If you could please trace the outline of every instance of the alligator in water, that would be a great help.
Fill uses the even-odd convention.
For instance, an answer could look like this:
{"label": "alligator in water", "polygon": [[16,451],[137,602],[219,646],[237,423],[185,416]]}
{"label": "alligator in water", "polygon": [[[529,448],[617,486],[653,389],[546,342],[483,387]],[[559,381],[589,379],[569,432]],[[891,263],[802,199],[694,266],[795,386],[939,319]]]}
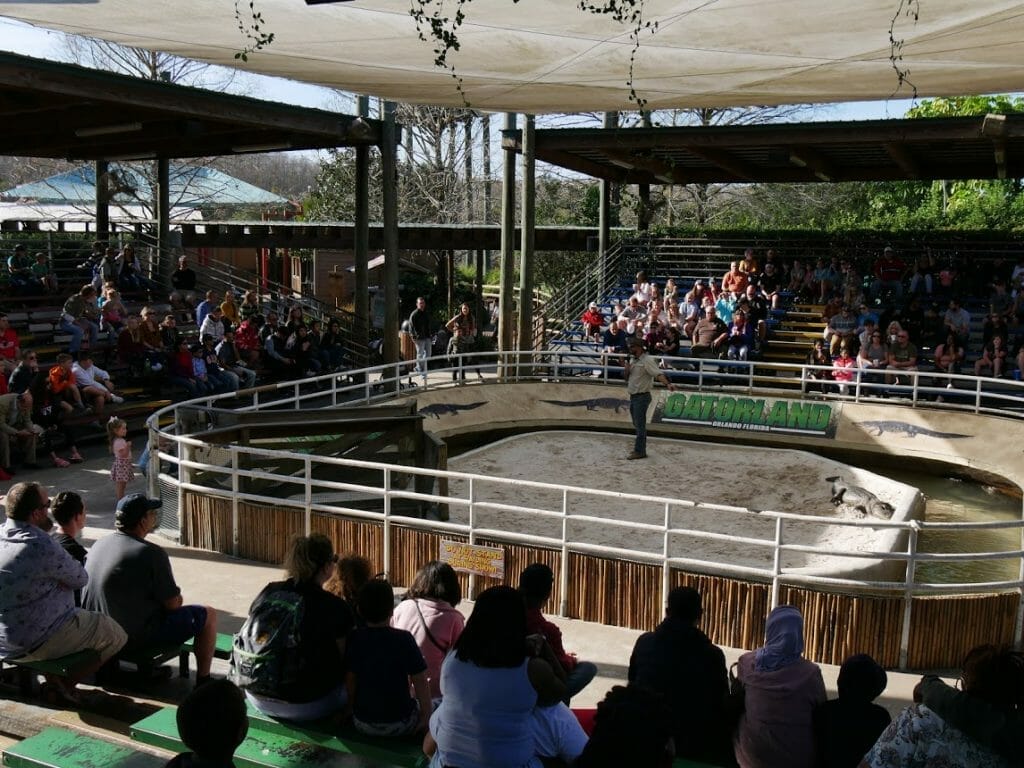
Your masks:
{"label": "alligator in water", "polygon": [[878,420],[874,421],[857,422],[857,424],[867,430],[877,430],[874,435],[879,436],[887,432],[904,434],[909,437],[914,437],[921,435],[929,437],[954,439],[971,437],[969,435],[936,431],[899,421]]}
{"label": "alligator in water", "polygon": [[487,404],[487,401],[465,404],[437,403],[429,405],[419,409],[418,413],[426,416],[430,416],[439,419],[442,414],[457,414],[462,411],[472,410]]}
{"label": "alligator in water", "polygon": [[541,400],[540,402],[566,407],[572,407],[585,406],[588,411],[592,411],[603,409],[614,410],[615,413],[619,413],[624,410],[628,410],[630,401],[625,399],[605,397],[603,398],[593,398],[585,400],[571,401]]}

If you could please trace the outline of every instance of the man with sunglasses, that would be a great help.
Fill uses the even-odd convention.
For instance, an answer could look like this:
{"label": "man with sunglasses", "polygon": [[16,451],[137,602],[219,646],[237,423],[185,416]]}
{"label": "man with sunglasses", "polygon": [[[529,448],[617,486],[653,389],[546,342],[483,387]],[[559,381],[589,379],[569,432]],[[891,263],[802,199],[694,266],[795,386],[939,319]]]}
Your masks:
{"label": "man with sunglasses", "polygon": [[[17,483],[9,489],[4,501],[7,518],[0,530],[0,657],[20,661],[36,661],[60,658],[84,650],[94,650],[97,654],[96,662],[76,669],[76,681],[87,677],[118,652],[126,642],[126,634],[117,622],[106,616],[75,607],[74,590],[82,588],[89,581],[85,569],[43,530],[49,521],[50,498],[46,489],[37,483]],[[75,681],[48,677],[61,696],[71,702],[76,702]]]}

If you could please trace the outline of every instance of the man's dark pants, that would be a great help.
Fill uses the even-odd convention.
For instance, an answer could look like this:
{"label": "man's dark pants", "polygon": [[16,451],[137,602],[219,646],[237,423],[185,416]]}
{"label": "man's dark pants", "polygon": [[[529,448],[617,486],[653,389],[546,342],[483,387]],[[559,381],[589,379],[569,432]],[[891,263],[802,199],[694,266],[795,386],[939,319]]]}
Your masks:
{"label": "man's dark pants", "polygon": [[650,392],[637,393],[630,396],[630,414],[636,433],[635,439],[634,452],[640,455],[646,455],[646,438],[647,434],[646,427],[647,414],[652,398]]}

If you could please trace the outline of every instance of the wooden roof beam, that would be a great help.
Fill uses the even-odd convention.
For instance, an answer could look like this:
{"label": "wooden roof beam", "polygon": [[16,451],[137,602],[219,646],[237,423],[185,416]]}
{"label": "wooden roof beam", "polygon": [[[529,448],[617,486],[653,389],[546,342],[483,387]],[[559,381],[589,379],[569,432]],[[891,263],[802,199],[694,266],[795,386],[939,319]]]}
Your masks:
{"label": "wooden roof beam", "polygon": [[820,152],[809,147],[795,146],[789,149],[789,162],[796,166],[809,169],[820,181],[829,182],[838,180],[839,174],[833,162]]}
{"label": "wooden roof beam", "polygon": [[761,175],[756,168],[726,151],[701,146],[685,145],[684,149],[694,155],[735,176],[738,181],[753,182]]}
{"label": "wooden roof beam", "polygon": [[670,184],[675,183],[673,168],[670,164],[653,157],[634,154],[620,150],[604,150],[611,163],[630,170],[643,170],[649,172],[658,182]]}
{"label": "wooden roof beam", "polygon": [[886,142],[883,145],[888,154],[910,180],[916,180],[921,178],[920,166],[908,148],[903,144],[895,142]]}

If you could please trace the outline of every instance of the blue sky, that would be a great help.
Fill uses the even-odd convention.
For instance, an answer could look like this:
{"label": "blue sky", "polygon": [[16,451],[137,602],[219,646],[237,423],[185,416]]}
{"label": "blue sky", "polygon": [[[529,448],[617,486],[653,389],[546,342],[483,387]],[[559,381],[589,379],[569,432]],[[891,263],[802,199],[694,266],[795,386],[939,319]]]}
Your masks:
{"label": "blue sky", "polygon": [[[337,91],[317,86],[278,78],[247,74],[237,80],[230,90],[254,97],[309,107],[348,111],[354,111],[354,104],[340,105]],[[47,59],[68,60],[67,52],[62,48],[63,33],[45,30],[0,16],[0,50]],[[862,102],[823,106],[816,110],[813,120],[848,120],[901,118],[910,105],[910,100],[901,100]]]}

